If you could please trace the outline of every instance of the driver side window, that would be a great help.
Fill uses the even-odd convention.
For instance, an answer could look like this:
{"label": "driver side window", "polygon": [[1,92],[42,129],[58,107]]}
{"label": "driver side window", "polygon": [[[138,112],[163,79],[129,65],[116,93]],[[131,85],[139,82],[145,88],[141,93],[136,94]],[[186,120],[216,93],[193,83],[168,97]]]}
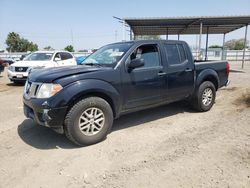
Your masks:
{"label": "driver side window", "polygon": [[[139,47],[131,54],[130,59],[130,60],[137,59],[142,59],[144,62],[145,63],[143,67],[140,68],[148,68],[160,66],[160,61],[158,49],[156,44],[151,44],[149,45],[143,45]],[[141,69],[139,68],[138,68],[136,69]]]}

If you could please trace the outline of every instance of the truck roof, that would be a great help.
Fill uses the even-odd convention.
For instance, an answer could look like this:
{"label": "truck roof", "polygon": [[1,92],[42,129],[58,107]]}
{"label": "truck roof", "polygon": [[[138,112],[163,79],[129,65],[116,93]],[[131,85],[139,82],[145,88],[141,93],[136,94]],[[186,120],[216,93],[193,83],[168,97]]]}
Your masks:
{"label": "truck roof", "polygon": [[34,53],[54,53],[61,52],[65,52],[72,53],[64,50],[50,50],[52,51],[48,50],[38,50],[40,51],[31,52]]}
{"label": "truck roof", "polygon": [[129,43],[139,44],[148,43],[165,41],[177,43],[187,43],[185,41],[179,40],[168,40],[161,39],[157,40],[134,40],[121,42],[111,43],[114,44]]}

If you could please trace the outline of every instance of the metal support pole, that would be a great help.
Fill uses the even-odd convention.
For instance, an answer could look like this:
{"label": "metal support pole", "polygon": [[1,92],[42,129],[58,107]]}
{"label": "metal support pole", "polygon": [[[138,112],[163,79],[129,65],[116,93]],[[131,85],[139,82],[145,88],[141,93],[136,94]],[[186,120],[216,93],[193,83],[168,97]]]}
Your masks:
{"label": "metal support pole", "polygon": [[196,60],[200,59],[197,57],[199,56],[198,51],[198,35],[196,35],[196,46],[195,47],[196,51],[195,56],[196,56]]}
{"label": "metal support pole", "polygon": [[207,60],[208,46],[208,39],[209,27],[207,27],[207,31],[206,40],[206,46],[205,57],[206,62]]}
{"label": "metal support pole", "polygon": [[222,51],[222,55],[221,60],[224,60],[224,56],[225,46],[225,36],[226,34],[224,32],[223,36],[223,40]]}
{"label": "metal support pole", "polygon": [[247,35],[248,25],[246,25],[245,32],[244,44],[243,55],[242,66],[242,70],[244,68],[245,58],[246,45],[247,41]]}
{"label": "metal support pole", "polygon": [[132,29],[130,27],[130,40],[134,39],[132,37]]}
{"label": "metal support pole", "polygon": [[167,41],[168,39],[168,29],[167,27],[166,39]]}
{"label": "metal support pole", "polygon": [[236,52],[236,63],[238,60],[238,49]]}
{"label": "metal support pole", "polygon": [[124,19],[122,23],[123,27],[123,40],[121,41],[126,41],[126,37],[125,32],[126,28],[125,27],[125,22]]}
{"label": "metal support pole", "polygon": [[180,39],[180,34],[178,34],[178,42]]}
{"label": "metal support pole", "polygon": [[[200,30],[199,41],[199,45],[198,52],[200,56],[201,51],[201,43],[202,33],[202,29],[203,25],[201,21],[200,24]],[[201,58],[202,57],[200,57],[200,58]]]}

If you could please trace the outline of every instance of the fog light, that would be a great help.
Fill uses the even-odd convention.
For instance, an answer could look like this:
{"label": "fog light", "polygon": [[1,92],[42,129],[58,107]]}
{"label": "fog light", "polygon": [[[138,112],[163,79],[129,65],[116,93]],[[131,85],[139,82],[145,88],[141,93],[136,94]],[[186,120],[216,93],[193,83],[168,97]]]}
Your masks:
{"label": "fog light", "polygon": [[42,117],[45,123],[45,124],[52,119],[48,114],[49,110],[50,109],[45,109],[44,108]]}

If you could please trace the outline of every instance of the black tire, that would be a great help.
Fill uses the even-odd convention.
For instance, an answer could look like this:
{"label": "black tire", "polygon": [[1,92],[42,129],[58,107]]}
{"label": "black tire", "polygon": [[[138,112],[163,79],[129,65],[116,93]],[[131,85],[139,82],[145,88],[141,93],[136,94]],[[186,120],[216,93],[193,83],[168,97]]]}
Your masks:
{"label": "black tire", "polygon": [[[101,141],[105,139],[112,126],[113,122],[113,112],[108,102],[101,98],[97,97],[89,97],[84,99],[83,99],[75,104],[69,111],[66,116],[64,123],[64,129],[66,137],[71,141],[77,145],[82,146],[84,146],[94,144]],[[90,109],[91,108],[99,109],[102,114],[103,114],[104,120],[103,125],[99,132],[94,135],[84,135],[90,130],[83,132],[82,132],[79,126],[80,126],[80,118],[86,110]],[[91,127],[94,125],[90,125]]]}
{"label": "black tire", "polygon": [[[216,89],[213,83],[209,81],[206,81],[202,83],[197,90],[195,95],[192,100],[191,103],[195,110],[202,112],[209,111],[212,107],[215,101],[216,95]],[[207,90],[211,90],[212,93],[211,102],[207,104],[206,105],[203,101],[203,95],[206,89],[207,92]]]}
{"label": "black tire", "polygon": [[12,82],[16,85],[24,85],[25,83],[25,81],[14,81]]}

